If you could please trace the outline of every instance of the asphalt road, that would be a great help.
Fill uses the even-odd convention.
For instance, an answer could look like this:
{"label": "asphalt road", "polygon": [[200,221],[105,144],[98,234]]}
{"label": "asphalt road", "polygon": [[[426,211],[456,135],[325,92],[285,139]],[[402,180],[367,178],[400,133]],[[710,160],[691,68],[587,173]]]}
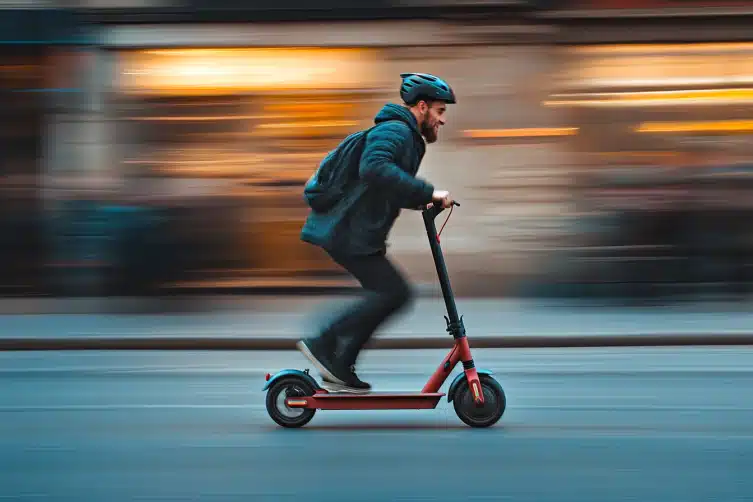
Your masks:
{"label": "asphalt road", "polygon": [[[493,369],[507,391],[510,407],[497,427],[477,431],[462,425],[446,402],[431,411],[319,412],[308,426],[299,430],[281,430],[265,415],[262,389],[264,373],[290,366],[303,367],[303,358],[292,352],[4,353],[0,354],[0,500],[94,502],[199,500],[222,501],[395,501],[464,500],[609,502],[613,501],[724,502],[753,500],[753,348],[654,349],[477,350],[477,366]],[[372,351],[365,354],[360,373],[380,390],[418,389],[439,361],[441,351]]]}

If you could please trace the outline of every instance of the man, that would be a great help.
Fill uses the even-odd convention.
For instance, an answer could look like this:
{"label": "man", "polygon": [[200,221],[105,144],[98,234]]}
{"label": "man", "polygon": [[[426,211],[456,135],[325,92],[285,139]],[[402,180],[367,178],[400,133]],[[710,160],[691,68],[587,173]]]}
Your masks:
{"label": "man", "polygon": [[[404,73],[400,92],[404,105],[386,104],[375,117],[375,127],[366,133],[363,150],[351,155],[360,155],[360,159],[350,159],[358,168],[357,181],[347,189],[334,207],[323,212],[313,211],[306,220],[301,235],[302,240],[323,247],[335,261],[357,279],[366,291],[366,297],[332,322],[316,337],[300,340],[297,347],[319,370],[325,387],[331,390],[359,393],[371,391],[371,386],[359,379],[355,372],[355,364],[361,349],[385,320],[408,305],[413,299],[411,288],[397,268],[386,258],[386,239],[401,209],[414,209],[434,203],[450,207],[453,201],[448,191],[438,191],[429,183],[416,176],[427,145],[437,141],[440,127],[446,123],[445,113],[447,105],[456,103],[454,91],[441,79],[429,74]],[[345,346],[338,353],[338,342]],[[350,160],[338,158],[338,163]]]}

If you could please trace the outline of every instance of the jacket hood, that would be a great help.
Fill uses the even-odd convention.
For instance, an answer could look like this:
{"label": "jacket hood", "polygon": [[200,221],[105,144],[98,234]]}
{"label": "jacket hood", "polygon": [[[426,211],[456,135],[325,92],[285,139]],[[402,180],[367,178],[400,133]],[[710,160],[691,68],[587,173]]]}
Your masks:
{"label": "jacket hood", "polygon": [[399,120],[409,125],[414,134],[423,141],[423,138],[418,128],[418,125],[415,117],[406,107],[395,104],[388,103],[375,115],[374,123],[377,124],[387,121],[394,120]]}

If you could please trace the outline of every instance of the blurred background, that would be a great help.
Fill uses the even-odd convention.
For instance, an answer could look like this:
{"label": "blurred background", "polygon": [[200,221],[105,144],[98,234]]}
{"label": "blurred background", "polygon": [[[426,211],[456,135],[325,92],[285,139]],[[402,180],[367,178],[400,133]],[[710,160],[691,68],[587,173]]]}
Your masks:
{"label": "blurred background", "polygon": [[[399,72],[431,72],[446,78],[460,96],[437,143],[430,147],[420,173],[463,203],[445,229],[442,242],[459,296],[659,299],[732,297],[745,300],[753,285],[750,181],[753,156],[753,35],[750,29],[753,1],[691,0],[358,0],[276,0],[50,0],[1,3],[0,85],[2,119],[0,169],[0,293],[4,296],[137,296],[347,288],[353,285],[321,251],[298,240],[306,212],[301,189],[324,155],[348,134],[368,126],[385,102],[398,102]],[[436,279],[420,217],[406,211],[391,234],[391,251],[415,281],[431,285]]]}
{"label": "blurred background", "polygon": [[[753,0],[0,0],[0,500],[98,502],[187,500],[368,502],[437,500],[750,502],[753,498],[753,334],[753,217]],[[285,368],[310,369],[293,344],[313,331],[355,285],[318,249],[299,240],[306,213],[302,188],[325,154],[351,133],[369,126],[384,103],[399,101],[400,72],[431,72],[449,81],[458,96],[437,143],[430,145],[419,173],[460,201],[442,234],[442,246],[479,368],[489,368],[503,384],[509,401],[498,430],[465,432],[447,400],[432,412],[322,412],[302,434],[280,434],[266,412],[265,376]],[[365,350],[357,371],[380,392],[420,390],[450,345],[436,273],[420,215],[406,210],[390,235],[390,252],[424,295],[400,323],[380,327],[379,340],[402,350]],[[439,468],[452,451],[453,477]]]}

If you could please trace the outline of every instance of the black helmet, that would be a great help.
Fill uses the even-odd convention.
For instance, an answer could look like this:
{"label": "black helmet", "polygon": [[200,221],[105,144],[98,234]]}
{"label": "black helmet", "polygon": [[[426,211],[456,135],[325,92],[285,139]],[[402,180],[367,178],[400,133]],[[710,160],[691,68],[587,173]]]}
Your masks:
{"label": "black helmet", "polygon": [[422,99],[442,101],[452,105],[457,102],[453,91],[449,85],[441,79],[433,75],[421,73],[401,73],[400,75],[403,80],[400,90],[401,97],[406,104],[413,105]]}

